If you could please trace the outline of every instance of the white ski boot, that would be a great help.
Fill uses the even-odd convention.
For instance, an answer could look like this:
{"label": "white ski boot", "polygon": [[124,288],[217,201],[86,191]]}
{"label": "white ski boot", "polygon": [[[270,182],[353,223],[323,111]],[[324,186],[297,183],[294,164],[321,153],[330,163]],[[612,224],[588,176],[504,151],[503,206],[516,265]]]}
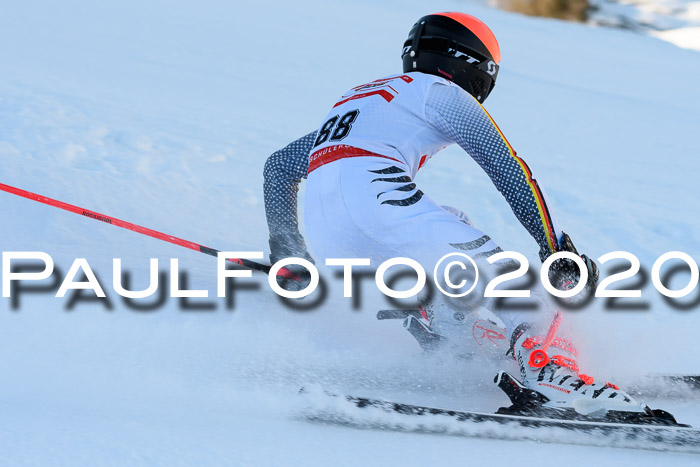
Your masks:
{"label": "white ski boot", "polygon": [[604,414],[610,411],[639,413],[646,411],[646,406],[637,402],[634,398],[611,383],[596,383],[592,377],[579,373],[579,368],[576,362],[577,352],[573,345],[567,340],[556,336],[562,313],[557,312],[546,336],[533,336],[527,325],[522,325],[515,329],[511,338],[511,351],[519,366],[522,382],[528,389],[536,391],[546,399],[542,405],[546,407],[564,409],[573,409],[578,413],[583,415]]}
{"label": "white ski boot", "polygon": [[469,310],[459,309],[455,310],[450,304],[440,300],[436,300],[421,309],[428,325],[432,331],[441,337],[441,348],[451,348],[450,352],[463,358],[483,357],[492,358],[498,361],[502,360],[508,348],[507,332],[503,323],[493,312],[481,306],[475,306]]}

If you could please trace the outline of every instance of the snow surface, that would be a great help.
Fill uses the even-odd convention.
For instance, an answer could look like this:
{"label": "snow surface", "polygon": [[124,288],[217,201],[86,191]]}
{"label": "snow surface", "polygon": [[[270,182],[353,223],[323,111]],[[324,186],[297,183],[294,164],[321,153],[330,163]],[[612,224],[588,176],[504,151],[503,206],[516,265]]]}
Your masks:
{"label": "snow surface", "polygon": [[[163,270],[173,256],[190,275],[189,287],[215,290],[215,261],[207,256],[0,192],[2,251],[46,251],[65,273],[75,257],[87,258],[110,296],[111,310],[99,303],[79,303],[69,312],[65,301],[48,295],[24,295],[18,311],[3,297],[0,312],[0,464],[5,465],[453,465],[467,462],[540,465],[696,464],[694,455],[358,430],[300,422],[296,392],[301,385],[317,384],[354,393],[464,409],[492,410],[507,401],[490,383],[494,370],[447,359],[426,358],[398,322],[376,322],[379,297],[367,290],[362,310],[353,312],[335,287],[323,309],[304,313],[284,309],[258,274],[259,291],[238,290],[234,312],[213,299],[214,311],[181,311],[173,300],[156,312],[128,310],[111,288],[112,257],[120,257],[138,285],[147,280],[148,257],[159,258]],[[400,70],[399,50],[413,21],[429,11],[419,0],[361,1],[232,3],[225,1],[26,1],[3,4],[0,21],[0,182],[32,191],[220,249],[264,250],[267,234],[262,201],[262,167],[268,154],[317,127],[330,105],[350,87]],[[469,2],[452,0],[429,6],[429,10],[463,10],[485,19],[500,39],[504,59],[498,87],[486,105],[553,201],[557,217],[580,250],[596,257],[613,250],[632,251],[647,269],[664,251],[681,250],[700,260],[698,125],[700,54],[639,34],[510,14]],[[569,327],[576,330],[583,369],[616,382],[649,373],[699,373],[698,310],[674,311],[649,287],[644,288],[651,310],[607,312],[600,305],[566,315]],[[536,247],[477,165],[455,147],[434,158],[418,180],[425,192],[441,203],[458,206],[507,250],[522,251],[537,265]],[[680,421],[700,425],[698,400],[648,401],[676,413]]]}

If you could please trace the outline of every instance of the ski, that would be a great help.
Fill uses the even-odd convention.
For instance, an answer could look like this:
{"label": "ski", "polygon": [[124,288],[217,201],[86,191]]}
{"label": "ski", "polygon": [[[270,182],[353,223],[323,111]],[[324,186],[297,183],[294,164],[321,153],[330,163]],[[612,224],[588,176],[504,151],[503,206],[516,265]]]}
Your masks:
{"label": "ski", "polygon": [[[700,375],[668,374],[649,374],[643,378],[647,381],[646,385],[657,384],[669,385],[668,384],[679,386],[689,390],[700,391]],[[643,386],[644,382],[640,382],[639,385]]]}
{"label": "ski", "polygon": [[[598,417],[581,415],[572,409],[554,409],[541,405],[547,400],[535,391],[528,390],[504,371],[496,376],[496,383],[510,398],[513,404],[494,413],[454,410],[362,397],[321,392],[327,402],[308,407],[301,418],[314,422],[346,426],[354,428],[512,440],[534,441],[538,442],[695,453],[700,453],[700,430],[676,421],[674,417],[666,412],[647,408],[645,412],[634,413],[610,411]],[[302,389],[302,393],[312,394],[310,390]]]}
{"label": "ski", "polygon": [[640,378],[629,382],[625,386],[629,394],[648,397],[673,398],[677,400],[681,400],[696,399],[700,398],[700,375],[682,374],[650,374]]}
{"label": "ski", "polygon": [[677,426],[650,425],[559,419],[453,410],[401,403],[348,395],[340,396],[328,394],[329,396],[342,399],[346,404],[362,410],[356,413],[335,403],[331,408],[310,411],[303,417],[310,421],[345,426],[362,429],[371,429],[509,440],[517,440],[564,444],[590,445],[594,446],[700,453],[700,430],[681,425]]}
{"label": "ski", "polygon": [[687,385],[688,387],[700,392],[700,375],[650,375],[650,378],[658,378],[664,381],[674,383]]}

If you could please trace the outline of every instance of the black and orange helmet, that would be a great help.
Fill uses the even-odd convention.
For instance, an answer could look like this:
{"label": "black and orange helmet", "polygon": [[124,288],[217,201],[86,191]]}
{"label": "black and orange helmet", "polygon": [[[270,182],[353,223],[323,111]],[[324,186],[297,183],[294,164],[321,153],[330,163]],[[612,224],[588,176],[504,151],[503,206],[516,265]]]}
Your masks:
{"label": "black and orange helmet", "polygon": [[421,18],[414,24],[404,45],[402,53],[403,67],[404,72],[419,71],[443,77],[453,82],[474,96],[480,103],[484,102],[495,85],[500,59],[500,48],[493,32],[480,20],[468,14],[456,12],[447,12],[428,15]]}

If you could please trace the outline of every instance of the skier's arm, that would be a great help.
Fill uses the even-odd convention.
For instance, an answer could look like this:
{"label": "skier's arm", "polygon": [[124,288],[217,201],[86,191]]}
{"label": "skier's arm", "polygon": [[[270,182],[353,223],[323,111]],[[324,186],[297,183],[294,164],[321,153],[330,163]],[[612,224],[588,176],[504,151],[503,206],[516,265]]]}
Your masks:
{"label": "skier's arm", "polygon": [[273,263],[285,257],[295,256],[312,260],[306,249],[305,243],[299,231],[297,203],[298,186],[302,178],[306,178],[309,160],[309,154],[316,137],[316,132],[312,132],[288,145],[284,148],[272,154],[267,160],[264,167],[264,197],[265,207],[270,236],[270,259]]}
{"label": "skier's arm", "polygon": [[426,103],[426,116],[431,123],[447,137],[461,146],[486,172],[496,187],[504,196],[518,219],[540,246],[540,258],[543,260],[551,254],[559,250],[559,241],[561,234],[556,227],[547,204],[545,197],[525,162],[518,156],[484,108],[470,95],[456,86],[434,85],[430,90]]}

